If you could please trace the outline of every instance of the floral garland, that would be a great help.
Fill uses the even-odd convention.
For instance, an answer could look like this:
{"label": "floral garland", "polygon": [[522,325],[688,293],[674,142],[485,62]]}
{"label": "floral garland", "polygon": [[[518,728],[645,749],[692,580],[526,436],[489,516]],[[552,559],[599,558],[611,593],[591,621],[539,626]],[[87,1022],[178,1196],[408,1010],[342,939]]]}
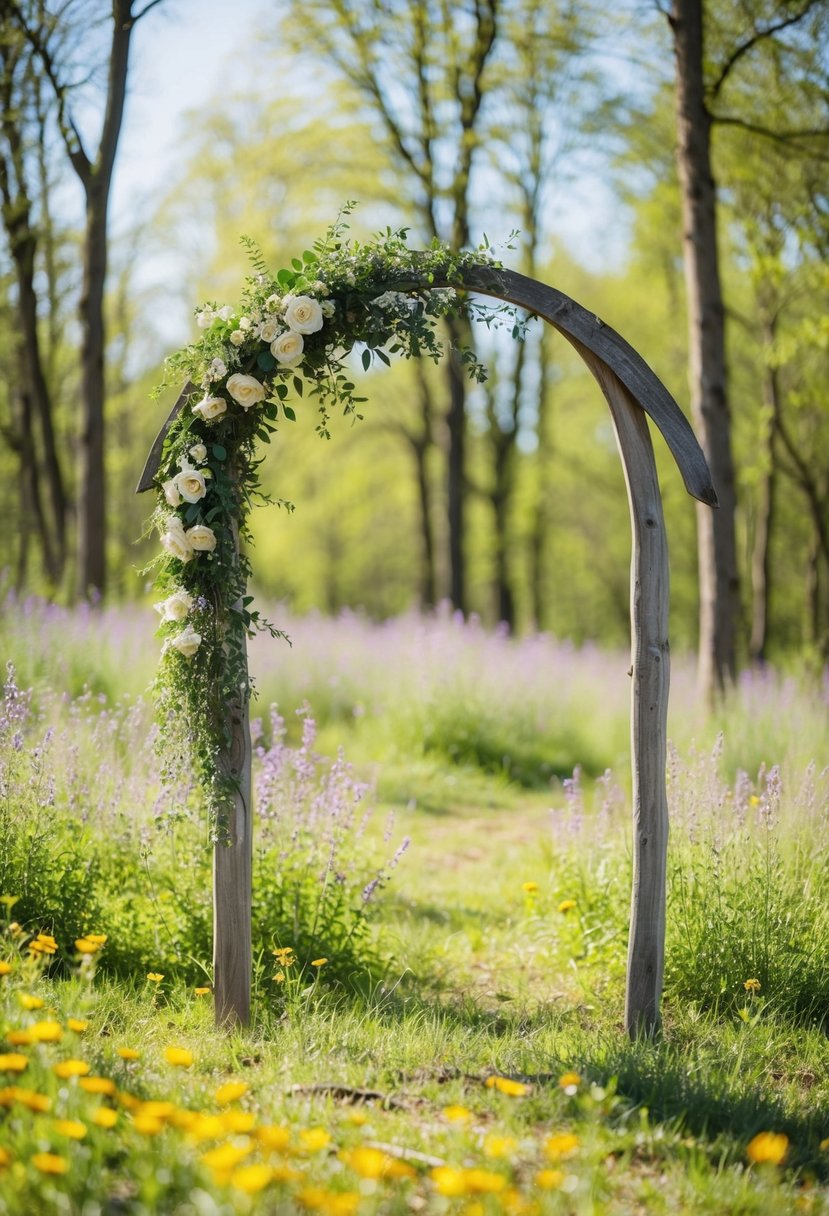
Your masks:
{"label": "floral garland", "polygon": [[[444,284],[459,282],[466,267],[496,263],[488,243],[471,253],[455,254],[437,242],[425,252],[408,249],[405,230],[385,232],[366,244],[346,238],[349,203],[324,237],[276,274],[270,273],[253,241],[243,237],[256,272],[247,279],[240,307],[206,305],[195,314],[202,338],[168,359],[164,384],[187,382],[182,406],[172,419],[163,442],[157,478],[158,501],[150,526],[158,530],[162,552],[153,563],[163,649],[155,689],[167,777],[173,767],[193,774],[215,823],[220,823],[237,784],[223,759],[229,746],[228,706],[243,705],[251,693],[244,639],[257,629],[284,636],[257,613],[246,590],[250,573],[248,517],[254,501],[270,501],[259,486],[257,443],[269,443],[281,420],[296,420],[289,396],[312,398],[319,409],[317,432],[327,439],[332,410],[357,418],[365,398],[358,396],[345,361],[358,344],[365,371],[377,359],[388,366],[390,353],[439,359],[444,352],[435,327],[446,316],[482,316],[489,322],[507,307],[486,308]],[[486,372],[469,349],[459,352],[472,378],[483,380]]]}

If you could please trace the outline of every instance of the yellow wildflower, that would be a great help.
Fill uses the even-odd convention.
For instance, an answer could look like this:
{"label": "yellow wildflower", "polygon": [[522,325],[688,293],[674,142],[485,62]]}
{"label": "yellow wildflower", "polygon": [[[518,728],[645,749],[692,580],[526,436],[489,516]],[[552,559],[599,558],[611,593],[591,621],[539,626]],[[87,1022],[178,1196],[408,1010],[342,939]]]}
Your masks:
{"label": "yellow wildflower", "polygon": [[13,968],[11,964],[4,960],[0,960],[0,976],[4,976],[10,974]]}
{"label": "yellow wildflower", "polygon": [[201,1160],[204,1165],[212,1171],[225,1172],[233,1169],[243,1161],[251,1152],[253,1147],[249,1144],[243,1145],[224,1143],[202,1155]]}
{"label": "yellow wildflower", "polygon": [[506,1188],[507,1180],[505,1176],[492,1171],[477,1167],[465,1170],[467,1188],[472,1193],[498,1193]]}
{"label": "yellow wildflower", "polygon": [[559,1079],[558,1085],[567,1095],[574,1095],[582,1081],[581,1077],[577,1072],[570,1071],[563,1074]]}
{"label": "yellow wildflower", "polygon": [[84,1076],[79,1079],[78,1086],[87,1093],[110,1096],[116,1093],[116,1086],[114,1081],[109,1078],[97,1076]]}
{"label": "yellow wildflower", "polygon": [[486,1137],[483,1146],[484,1155],[491,1158],[496,1159],[508,1157],[514,1152],[517,1147],[517,1142],[514,1137],[495,1134],[491,1134]]}
{"label": "yellow wildflower", "polygon": [[134,1113],[132,1121],[136,1131],[145,1136],[149,1137],[153,1137],[161,1133],[164,1128],[164,1122],[160,1119],[154,1117],[139,1110]]}
{"label": "yellow wildflower", "polygon": [[776,1165],[780,1164],[786,1156],[789,1143],[788,1137],[784,1133],[762,1132],[754,1136],[747,1146],[746,1152],[750,1161],[757,1164],[768,1163]]}
{"label": "yellow wildflower", "polygon": [[116,1049],[119,1056],[125,1061],[137,1061],[142,1057],[139,1051],[129,1047],[121,1047]]}
{"label": "yellow wildflower", "polygon": [[494,1088],[505,1095],[514,1097],[526,1095],[530,1091],[530,1087],[525,1084],[504,1076],[491,1076],[487,1078],[486,1084],[488,1088]]}
{"label": "yellow wildflower", "polygon": [[366,1145],[359,1145],[353,1149],[340,1153],[340,1159],[362,1178],[376,1180],[387,1175],[394,1159],[382,1150]]}
{"label": "yellow wildflower", "polygon": [[67,1028],[76,1033],[84,1033],[88,1028],[89,1024],[88,1020],[73,1018],[67,1018]]}
{"label": "yellow wildflower", "polygon": [[234,1134],[246,1134],[252,1131],[256,1122],[256,1117],[255,1113],[236,1108],[225,1111],[221,1117],[226,1132]]}
{"label": "yellow wildflower", "polygon": [[177,1046],[170,1046],[165,1049],[164,1056],[166,1061],[173,1066],[185,1068],[192,1066],[193,1062],[193,1053],[188,1049]]}
{"label": "yellow wildflower", "polygon": [[572,899],[564,899],[558,906],[559,913],[566,914],[577,906],[576,900]]}
{"label": "yellow wildflower", "polygon": [[305,1151],[311,1153],[320,1151],[329,1145],[331,1138],[330,1134],[322,1127],[316,1127],[314,1128],[304,1129],[299,1132],[299,1139],[302,1146]]}
{"label": "yellow wildflower", "polygon": [[285,947],[283,948],[277,948],[271,951],[273,954],[281,964],[285,965],[285,960],[293,956],[293,947]]}
{"label": "yellow wildflower", "polygon": [[442,1113],[449,1122],[465,1122],[472,1118],[472,1112],[467,1108],[458,1104],[451,1104],[444,1108]]}
{"label": "yellow wildflower", "polygon": [[745,981],[743,986],[746,991],[754,993],[755,992],[759,992],[762,986],[760,981],[755,978],[750,978]]}
{"label": "yellow wildflower", "polygon": [[822,1151],[826,1151],[829,1147],[829,1138],[824,1138],[819,1144],[819,1149]]}
{"label": "yellow wildflower", "polygon": [[43,1008],[45,1000],[35,995],[23,992],[17,992],[17,998],[19,1003],[24,1010],[31,1011],[37,1010]]}
{"label": "yellow wildflower", "polygon": [[98,941],[93,941],[91,937],[83,937],[75,940],[75,948],[78,953],[89,956],[93,955],[101,950],[103,943]]}
{"label": "yellow wildflower", "polygon": [[19,1087],[13,1086],[0,1090],[0,1106],[10,1106],[15,1103],[19,1103],[35,1113],[46,1113],[51,1107],[51,1100],[48,1096],[35,1091]]}
{"label": "yellow wildflower", "polygon": [[547,1156],[553,1159],[566,1158],[572,1156],[578,1149],[581,1143],[579,1137],[572,1133],[557,1133],[548,1138],[544,1146]]}
{"label": "yellow wildflower", "polygon": [[140,1103],[138,1111],[141,1115],[167,1122],[176,1113],[177,1109],[173,1102],[166,1100],[148,1100]]}
{"label": "yellow wildflower", "polygon": [[434,1186],[438,1193],[449,1198],[462,1196],[468,1193],[469,1189],[467,1181],[466,1172],[462,1169],[450,1166],[439,1166],[432,1169],[429,1175]]}
{"label": "yellow wildflower", "polygon": [[555,1190],[560,1188],[565,1179],[565,1175],[563,1171],[558,1169],[544,1169],[537,1172],[535,1176],[535,1182],[539,1189],[546,1190]]}
{"label": "yellow wildflower", "polygon": [[273,1170],[269,1166],[262,1164],[253,1164],[234,1170],[230,1177],[231,1185],[249,1195],[256,1194],[265,1188],[273,1179]]}
{"label": "yellow wildflower", "polygon": [[532,894],[538,891],[539,887],[538,883],[534,881],[527,881],[522,884],[522,890],[528,894]]}
{"label": "yellow wildflower", "polygon": [[186,1129],[189,1138],[197,1142],[205,1140],[217,1140],[225,1135],[225,1124],[220,1116],[199,1113]]}
{"label": "yellow wildflower", "polygon": [[324,957],[314,960],[312,960],[311,965],[312,967],[319,968],[327,964],[329,960]]}
{"label": "yellow wildflower", "polygon": [[90,1065],[85,1061],[74,1059],[68,1059],[58,1062],[52,1066],[52,1071],[59,1077],[64,1079],[74,1077],[85,1077],[90,1071]]}
{"label": "yellow wildflower", "polygon": [[57,950],[57,944],[53,936],[48,934],[40,933],[28,944],[28,948],[31,953],[53,955]]}
{"label": "yellow wildflower", "polygon": [[257,1129],[256,1134],[260,1144],[265,1148],[274,1151],[283,1151],[288,1147],[291,1137],[291,1133],[289,1128],[277,1125],[262,1125]]}
{"label": "yellow wildflower", "polygon": [[31,1164],[42,1173],[55,1175],[64,1174],[69,1170],[69,1164],[66,1159],[55,1154],[44,1152],[34,1154],[31,1158]]}
{"label": "yellow wildflower", "polygon": [[9,894],[0,895],[0,904],[6,907],[9,912],[12,908],[19,900],[20,896],[13,896]]}
{"label": "yellow wildflower", "polygon": [[63,1032],[60,1024],[52,1020],[44,1020],[35,1023],[28,1028],[30,1034],[34,1042],[58,1042],[62,1037]]}
{"label": "yellow wildflower", "polygon": [[160,973],[151,972],[147,974],[147,979],[153,983],[158,984],[164,979],[164,975]]}
{"label": "yellow wildflower", "polygon": [[286,977],[283,971],[279,971],[274,974],[272,978],[274,982],[281,983],[285,981]]}
{"label": "yellow wildflower", "polygon": [[195,995],[200,996],[208,995],[211,991],[211,987],[196,987],[194,990]]}
{"label": "yellow wildflower", "polygon": [[9,1030],[5,1036],[8,1043],[13,1046],[23,1046],[32,1045],[35,1041],[29,1029]]}
{"label": "yellow wildflower", "polygon": [[68,1138],[79,1140],[84,1138],[87,1133],[87,1128],[85,1124],[77,1120],[63,1119],[63,1120],[54,1120],[53,1125],[55,1132]]}
{"label": "yellow wildflower", "polygon": [[105,1129],[109,1129],[113,1127],[117,1121],[118,1115],[116,1111],[108,1107],[101,1106],[92,1114],[91,1119],[94,1124]]}
{"label": "yellow wildflower", "polygon": [[215,1092],[214,1099],[218,1105],[225,1105],[234,1102],[248,1092],[249,1087],[247,1083],[239,1081],[230,1081],[220,1086]]}
{"label": "yellow wildflower", "polygon": [[19,1053],[7,1053],[5,1054],[0,1054],[0,1072],[7,1071],[20,1073],[27,1068],[29,1062],[27,1057]]}

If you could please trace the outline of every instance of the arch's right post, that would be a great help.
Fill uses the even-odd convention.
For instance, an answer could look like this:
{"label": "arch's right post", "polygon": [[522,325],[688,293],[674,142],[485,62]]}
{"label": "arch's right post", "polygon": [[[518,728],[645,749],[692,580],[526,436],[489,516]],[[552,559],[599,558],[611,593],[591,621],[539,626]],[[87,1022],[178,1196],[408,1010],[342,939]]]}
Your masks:
{"label": "arch's right post", "polygon": [[660,1002],[664,970],[668,820],[666,785],[666,739],[670,668],[668,633],[669,567],[665,524],[653,449],[645,413],[615,376],[601,376],[613,418],[626,481],[632,526],[631,593],[631,645],[632,658],[631,747],[633,807],[633,876],[624,1027],[632,1037],[656,1034],[660,1025]]}

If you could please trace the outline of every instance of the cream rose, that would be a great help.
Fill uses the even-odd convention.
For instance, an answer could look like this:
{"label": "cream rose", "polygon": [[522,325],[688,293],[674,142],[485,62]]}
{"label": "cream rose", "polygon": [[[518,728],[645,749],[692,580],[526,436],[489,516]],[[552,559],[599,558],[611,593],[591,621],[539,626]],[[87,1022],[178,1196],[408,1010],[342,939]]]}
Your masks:
{"label": "cream rose", "polygon": [[189,503],[195,503],[204,498],[207,491],[206,480],[210,475],[209,470],[205,471],[199,470],[183,465],[181,471],[172,479],[175,486],[184,500]]}
{"label": "cream rose", "polygon": [[216,536],[212,529],[206,525],[198,524],[188,529],[185,534],[186,539],[193,550],[210,552],[215,549],[217,542]]}
{"label": "cream rose", "polygon": [[173,507],[179,506],[181,502],[181,496],[174,479],[166,480],[162,485],[162,488],[167,504]]}
{"label": "cream rose", "polygon": [[289,330],[278,337],[270,344],[270,350],[275,359],[280,363],[289,367],[295,366],[303,360],[304,342],[302,335],[297,332]]}
{"label": "cream rose", "polygon": [[295,332],[305,335],[313,334],[321,329],[323,324],[323,314],[319,302],[309,296],[295,296],[285,308],[284,319],[289,328]]}
{"label": "cream rose", "polygon": [[227,380],[227,390],[233,398],[242,408],[247,409],[263,400],[265,396],[265,390],[262,384],[254,377],[237,373]]}
{"label": "cream rose", "polygon": [[206,422],[220,417],[227,409],[227,403],[223,398],[217,397],[205,396],[202,401],[192,407],[192,411],[202,417]]}
{"label": "cream rose", "polygon": [[199,443],[192,446],[189,450],[190,457],[198,464],[203,463],[207,457],[207,449],[205,445],[201,443]]}
{"label": "cream rose", "polygon": [[208,375],[209,381],[221,380],[227,373],[227,367],[224,361],[220,358],[216,357],[211,362]]}
{"label": "cream rose", "polygon": [[210,327],[215,319],[216,315],[212,308],[207,307],[197,313],[196,318],[197,324],[200,329],[206,329]]}
{"label": "cream rose", "polygon": [[185,657],[190,658],[194,656],[200,645],[202,640],[201,635],[194,631],[191,625],[187,625],[183,631],[173,638],[169,639],[169,645],[176,649]]}
{"label": "cream rose", "polygon": [[245,340],[245,334],[240,328],[235,330],[230,333],[230,341],[235,346],[241,346]]}
{"label": "cream rose", "polygon": [[161,535],[160,542],[162,547],[168,554],[184,563],[188,562],[193,557],[193,546],[185,533],[182,521],[176,516],[169,516],[166,522],[166,531]]}
{"label": "cream rose", "polygon": [[192,608],[194,602],[192,597],[183,589],[179,588],[166,599],[155,604],[154,609],[159,612],[163,621],[180,621],[184,619]]}
{"label": "cream rose", "polygon": [[259,328],[259,335],[261,340],[269,344],[276,338],[280,331],[281,327],[279,322],[273,318],[269,318],[262,322]]}

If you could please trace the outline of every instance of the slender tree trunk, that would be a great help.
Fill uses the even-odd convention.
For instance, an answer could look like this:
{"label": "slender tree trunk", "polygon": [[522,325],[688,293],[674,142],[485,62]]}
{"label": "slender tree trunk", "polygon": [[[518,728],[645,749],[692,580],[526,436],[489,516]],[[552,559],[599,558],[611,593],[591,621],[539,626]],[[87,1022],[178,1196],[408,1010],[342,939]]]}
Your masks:
{"label": "slender tree trunk", "polygon": [[[749,652],[752,663],[763,664],[766,659],[769,621],[770,573],[770,545],[776,502],[777,474],[775,445],[780,407],[778,373],[767,357],[764,373],[763,390],[766,431],[764,436],[763,471],[759,490],[751,566],[752,594],[752,623]],[[767,320],[764,325],[764,344],[768,356],[775,336],[773,321]]]}
{"label": "slender tree trunk", "polygon": [[700,625],[698,678],[701,692],[711,701],[736,675],[736,633],[739,614],[739,590],[735,530],[736,498],[726,377],[723,304],[719,268],[716,225],[716,191],[710,163],[711,119],[705,103],[703,71],[703,0],[672,0],[670,23],[673,33],[676,68],[676,96],[678,139],[678,164],[682,195],[684,257],[689,323],[689,373],[693,419],[710,467],[719,502],[717,513],[699,504],[697,510],[699,569]]}
{"label": "slender tree trunk", "polygon": [[[15,573],[15,587],[20,592],[27,584],[32,537],[36,536],[42,552],[43,568],[51,582],[54,578],[56,563],[53,539],[45,518],[40,490],[36,452],[32,424],[32,412],[31,400],[24,388],[15,386],[11,393],[11,405],[15,428],[14,446],[19,458],[19,488],[20,514],[17,559]],[[22,368],[21,385],[25,382],[25,363]]]}
{"label": "slender tree trunk", "polygon": [[539,343],[538,372],[539,376],[538,391],[537,454],[538,480],[533,511],[530,541],[530,582],[532,602],[532,615],[535,628],[541,630],[546,629],[549,617],[545,587],[545,570],[544,566],[547,536],[550,530],[551,500],[549,477],[552,454],[552,431],[551,404],[548,398],[550,381],[548,363],[550,353],[548,331],[545,325]]}
{"label": "slender tree trunk", "polygon": [[410,439],[415,465],[421,539],[421,569],[419,583],[419,599],[421,608],[425,610],[434,607],[437,597],[434,538],[432,524],[431,490],[429,480],[428,457],[433,443],[432,434],[432,421],[434,414],[430,386],[428,382],[422,360],[415,360],[415,369],[418,381],[422,430],[419,437]]}
{"label": "slender tree trunk", "polygon": [[446,418],[448,441],[447,464],[447,507],[450,586],[450,598],[453,608],[462,613],[466,613],[466,577],[464,543],[466,495],[465,455],[466,449],[466,388],[463,369],[457,349],[463,342],[461,324],[455,319],[447,321],[452,349],[447,354],[446,362],[449,402]]}

